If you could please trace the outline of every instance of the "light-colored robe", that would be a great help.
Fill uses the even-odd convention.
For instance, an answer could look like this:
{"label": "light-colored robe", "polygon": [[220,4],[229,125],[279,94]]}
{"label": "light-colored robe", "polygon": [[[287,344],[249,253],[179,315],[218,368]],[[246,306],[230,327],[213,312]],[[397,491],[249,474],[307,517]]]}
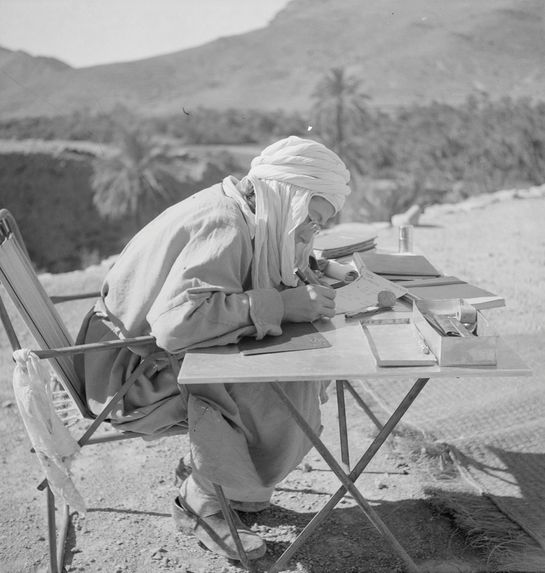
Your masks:
{"label": "light-colored robe", "polygon": [[[172,206],[151,222],[132,239],[106,277],[102,290],[102,297],[83,324],[78,342],[153,334],[158,346],[183,359],[183,352],[190,347],[221,345],[237,342],[243,336],[279,335],[284,305],[277,289],[251,289],[252,242],[246,222],[237,203],[223,193],[222,186],[218,184]],[[310,444],[267,383],[196,385],[179,385],[169,363],[165,361],[158,373],[141,377],[112,417],[114,423],[124,429],[149,433],[175,426],[189,427],[193,468],[210,481],[232,488],[256,490],[273,486],[292,470],[309,450]],[[139,363],[140,357],[158,349],[152,346],[86,354],[79,368],[85,370],[85,390],[90,407],[96,411],[117,391],[125,378]],[[286,382],[283,387],[316,432],[320,430],[319,384],[312,382]]]}

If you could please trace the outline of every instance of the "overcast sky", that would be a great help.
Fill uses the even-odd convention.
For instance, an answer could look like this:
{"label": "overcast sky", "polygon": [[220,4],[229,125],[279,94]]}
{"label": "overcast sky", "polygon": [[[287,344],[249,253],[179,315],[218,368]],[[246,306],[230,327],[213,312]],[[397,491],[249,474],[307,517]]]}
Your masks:
{"label": "overcast sky", "polygon": [[13,50],[23,50],[33,55],[54,56],[75,67],[139,59],[175,51],[207,42],[221,36],[229,36],[264,27],[290,0],[0,0],[0,46]]}

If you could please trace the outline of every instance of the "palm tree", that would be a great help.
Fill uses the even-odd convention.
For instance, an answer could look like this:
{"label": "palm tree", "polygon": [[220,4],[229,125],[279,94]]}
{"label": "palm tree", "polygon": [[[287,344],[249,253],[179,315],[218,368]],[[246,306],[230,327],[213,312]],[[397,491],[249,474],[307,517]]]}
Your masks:
{"label": "palm tree", "polygon": [[362,127],[369,114],[366,107],[366,103],[370,98],[361,90],[362,80],[352,75],[348,75],[343,67],[334,67],[320,80],[311,96],[315,101],[312,111],[317,129],[327,145],[342,156],[346,146],[347,140],[354,132],[354,127]]}
{"label": "palm tree", "polygon": [[[334,67],[319,81],[312,95],[314,102],[311,113],[314,119],[314,123],[322,140],[343,159],[349,170],[354,181],[356,176],[364,176],[364,172],[358,152],[357,140],[361,138],[370,115],[367,109],[367,101],[371,98],[362,92],[362,80],[352,75],[348,75],[343,67]],[[340,222],[341,215],[339,212],[335,219],[336,224]]]}
{"label": "palm tree", "polygon": [[177,200],[176,190],[179,185],[181,177],[188,175],[187,170],[191,161],[187,156],[169,154],[165,148],[156,144],[151,136],[141,133],[136,128],[120,127],[118,134],[118,144],[116,150],[96,158],[91,183],[94,192],[93,201],[100,215],[113,220],[130,217],[137,230],[161,209]]}

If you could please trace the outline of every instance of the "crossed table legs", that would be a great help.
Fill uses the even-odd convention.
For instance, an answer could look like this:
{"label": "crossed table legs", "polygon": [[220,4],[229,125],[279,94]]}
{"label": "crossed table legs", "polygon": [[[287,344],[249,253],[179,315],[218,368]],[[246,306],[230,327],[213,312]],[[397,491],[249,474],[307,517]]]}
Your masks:
{"label": "crossed table legs", "polygon": [[[314,531],[327,517],[348,491],[353,497],[364,514],[380,533],[391,545],[393,549],[405,564],[407,571],[411,573],[418,573],[418,568],[412,559],[389,530],[386,525],[364,498],[354,483],[378,451],[384,442],[394,429],[405,413],[429,380],[428,378],[419,378],[410,389],[388,420],[382,427],[374,440],[350,472],[346,475],[341,466],[295,407],[278,382],[271,382],[274,391],[290,412],[301,429],[309,439],[342,484],[322,509],[316,514],[286,551],[282,554],[269,571],[269,573],[276,573],[281,570],[294,553],[300,548]],[[344,396],[340,406],[340,419],[341,441],[341,452],[347,452],[346,437],[346,422],[344,412]],[[336,386],[339,390],[339,381]]]}

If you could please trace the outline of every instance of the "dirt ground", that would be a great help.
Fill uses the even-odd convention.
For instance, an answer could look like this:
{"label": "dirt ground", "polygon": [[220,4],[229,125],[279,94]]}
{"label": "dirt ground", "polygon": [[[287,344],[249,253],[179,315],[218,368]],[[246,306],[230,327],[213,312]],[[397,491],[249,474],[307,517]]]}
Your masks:
{"label": "dirt ground", "polygon": [[[65,563],[66,571],[140,572],[233,573],[242,569],[222,558],[213,556],[194,539],[175,532],[169,514],[170,503],[176,492],[174,469],[178,457],[187,451],[187,438],[171,437],[150,444],[139,440],[102,446],[99,454],[93,447],[86,448],[74,468],[77,484],[89,507],[85,519],[75,514],[68,538]],[[434,514],[411,467],[389,444],[373,461],[356,484],[415,560],[444,563],[456,561],[467,565],[460,571],[475,571],[469,564],[479,564],[479,556],[472,554],[461,535],[457,535],[448,521]],[[403,571],[402,563],[367,521],[350,496],[345,496],[326,522],[295,557],[286,570],[292,572],[361,572],[386,573]],[[243,519],[264,537],[268,546],[267,555],[257,563],[256,571],[266,571],[318,510],[338,488],[337,480],[317,453],[312,450],[303,463],[276,488],[271,508],[259,514],[243,514]],[[2,528],[4,552],[1,572],[10,573],[44,570],[46,549],[42,495],[33,488],[41,476],[27,450],[26,438],[21,435],[18,460],[10,463],[10,493],[20,499],[14,508],[12,498],[3,501],[11,511]],[[354,461],[374,436],[376,430],[353,402],[349,401],[351,457]],[[325,440],[339,458],[335,397],[324,406]]]}
{"label": "dirt ground", "polygon": [[[170,504],[177,491],[173,473],[179,458],[187,452],[187,437],[172,437],[153,442],[134,440],[85,449],[74,466],[75,481],[89,507],[86,517],[73,515],[66,548],[65,571],[117,573],[151,573],[169,571],[181,573],[234,573],[242,570],[237,564],[208,553],[195,539],[175,532],[170,515]],[[509,308],[492,311],[498,332],[514,333],[523,327],[519,311],[534,300],[542,307],[541,285],[534,281],[532,267],[544,262],[545,228],[539,222],[545,220],[545,198],[539,196],[522,199],[508,197],[499,202],[468,208],[429,210],[416,230],[415,243],[448,274],[452,273],[506,296]],[[424,572],[437,573],[486,571],[486,556],[471,548],[462,532],[456,531],[451,522],[434,512],[427,496],[420,469],[394,441],[388,441],[356,483],[360,490]],[[31,453],[14,403],[10,383],[12,365],[5,338],[1,338],[0,430],[2,437],[0,464],[2,487],[0,491],[0,572],[5,573],[41,572],[47,570],[47,549],[45,523],[45,501],[36,486],[43,474]],[[351,497],[345,496],[330,516],[290,562],[285,571],[307,573],[392,573],[404,571],[402,563],[366,519]],[[257,572],[266,571],[338,487],[338,481],[313,449],[302,464],[276,488],[271,507],[258,515],[243,514],[242,518],[267,540],[268,554],[254,565]],[[354,462],[376,434],[375,426],[351,399],[347,397],[351,456]],[[99,282],[104,268],[96,267],[88,271],[57,276],[45,275],[41,280],[55,293],[64,287],[94,289]],[[331,398],[323,409],[324,440],[339,457],[334,387],[330,387]],[[379,246],[393,246],[396,232],[387,228],[381,233]],[[71,325],[75,324],[76,311],[64,311]],[[468,249],[467,233],[473,233],[475,249]],[[516,280],[505,276],[517,268]],[[463,241],[453,240],[457,236],[465,236]],[[537,323],[530,328],[543,329]]]}

